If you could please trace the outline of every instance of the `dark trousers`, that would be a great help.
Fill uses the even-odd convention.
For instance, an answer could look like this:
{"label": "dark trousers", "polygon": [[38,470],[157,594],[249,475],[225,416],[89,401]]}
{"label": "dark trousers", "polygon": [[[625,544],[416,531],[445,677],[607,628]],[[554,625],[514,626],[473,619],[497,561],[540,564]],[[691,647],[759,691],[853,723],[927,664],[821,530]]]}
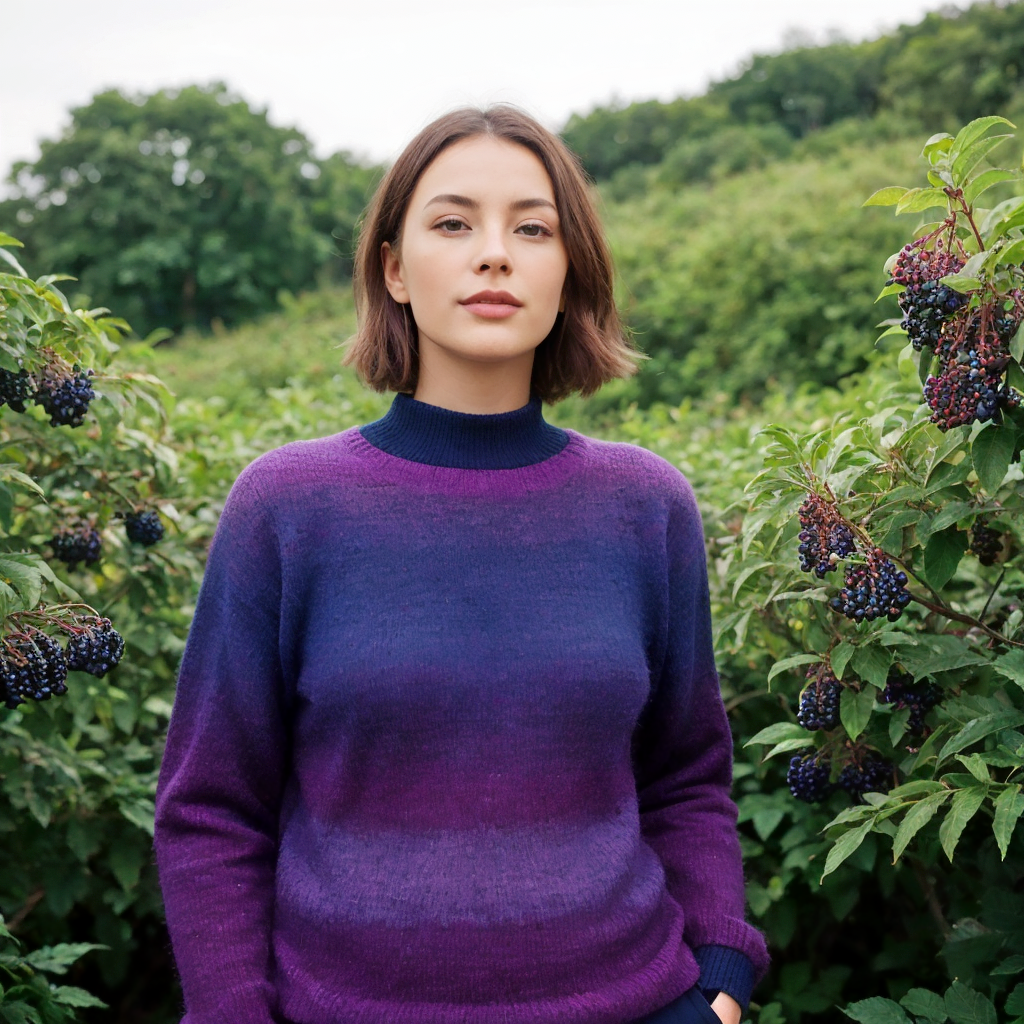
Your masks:
{"label": "dark trousers", "polygon": [[666,1006],[648,1015],[636,1020],[631,1024],[721,1024],[721,1020],[696,986],[695,986]]}

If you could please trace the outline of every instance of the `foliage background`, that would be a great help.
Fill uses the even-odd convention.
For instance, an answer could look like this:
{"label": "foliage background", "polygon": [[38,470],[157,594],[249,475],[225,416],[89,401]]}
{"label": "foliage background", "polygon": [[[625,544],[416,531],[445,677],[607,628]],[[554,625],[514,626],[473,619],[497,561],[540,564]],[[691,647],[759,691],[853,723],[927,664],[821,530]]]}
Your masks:
{"label": "foliage background", "polygon": [[[787,657],[815,649],[813,600],[771,601],[780,575],[796,575],[794,505],[769,539],[752,515],[748,485],[765,467],[770,422],[833,439],[852,422],[869,423],[855,450],[881,452],[892,415],[914,416],[920,382],[892,337],[875,346],[877,321],[897,314],[895,300],[872,301],[885,280],[881,263],[908,238],[910,225],[861,204],[880,185],[919,183],[923,138],[985,113],[1024,113],[1024,3],[985,3],[865,44],[805,48],[753,60],[744,72],[695,99],[596,110],[571,119],[564,134],[596,179],[620,274],[620,301],[648,361],[638,377],[546,411],[549,420],[598,436],[643,444],[684,469],[700,497],[708,542],[721,676],[736,740],[736,788],[752,918],[768,935],[775,963],[749,1014],[759,1024],[844,1018],[840,1006],[923,990],[908,1006],[873,1002],[859,1019],[899,1024],[908,1018],[983,1024],[1022,1017],[1017,979],[1024,969],[1024,853],[1018,831],[1003,858],[984,814],[967,824],[952,864],[942,851],[936,820],[894,864],[890,836],[872,831],[841,867],[821,878],[835,834],[822,831],[849,801],[812,806],[793,801],[785,786],[785,757],[766,758],[750,737],[794,718],[803,670],[772,670]],[[43,553],[59,517],[82,511],[98,517],[106,546],[103,562],[71,573],[51,560],[55,576],[111,618],[127,640],[127,654],[110,681],[79,678],[61,700],[4,715],[0,771],[0,908],[24,955],[63,943],[63,981],[101,997],[110,1009],[81,1009],[81,1020],[162,1023],[177,1020],[178,1003],[150,847],[152,796],[179,658],[217,514],[234,476],[257,454],[294,439],[328,434],[382,415],[389,399],[365,391],[339,364],[338,344],[355,329],[346,265],[354,226],[377,173],[342,154],[316,162],[300,133],[276,127],[221,85],[129,98],[107,92],[76,113],[70,135],[45,147],[37,165],[14,168],[19,194],[0,204],[0,227],[27,242],[21,258],[33,276],[58,269],[75,274],[71,306],[103,302],[132,322],[133,336],[108,323],[110,375],[149,374],[171,388],[134,402],[117,386],[103,388],[85,428],[51,430],[40,415],[0,411],[0,462],[18,463],[44,494],[14,493],[3,547]],[[160,509],[168,534],[151,550],[127,545],[113,516],[125,496]],[[1010,681],[1000,697],[992,674],[977,676],[976,696],[1020,704]],[[1020,604],[1020,572],[1001,590],[1006,617]],[[993,581],[964,563],[961,596]],[[4,968],[37,980],[45,970],[13,960]],[[980,752],[1015,739],[1006,733],[981,740]]]}

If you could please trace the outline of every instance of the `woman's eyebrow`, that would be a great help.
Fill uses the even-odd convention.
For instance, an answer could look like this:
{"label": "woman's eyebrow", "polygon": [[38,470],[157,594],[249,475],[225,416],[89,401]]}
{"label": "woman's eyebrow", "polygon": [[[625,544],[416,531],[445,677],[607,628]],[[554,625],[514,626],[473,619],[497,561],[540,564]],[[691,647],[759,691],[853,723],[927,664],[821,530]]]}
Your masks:
{"label": "woman's eyebrow", "polygon": [[[474,210],[479,208],[479,203],[475,200],[468,197],[456,194],[441,194],[430,199],[425,205],[443,204],[452,205]],[[513,201],[510,205],[510,210],[519,211],[539,207],[547,207],[558,212],[555,204],[544,198],[525,198]]]}

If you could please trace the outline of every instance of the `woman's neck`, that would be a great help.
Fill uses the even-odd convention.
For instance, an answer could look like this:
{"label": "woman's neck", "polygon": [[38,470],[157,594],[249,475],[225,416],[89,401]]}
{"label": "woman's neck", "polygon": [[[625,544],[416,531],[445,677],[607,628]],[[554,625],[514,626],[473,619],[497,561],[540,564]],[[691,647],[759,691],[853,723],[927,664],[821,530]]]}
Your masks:
{"label": "woman's neck", "polygon": [[530,400],[534,352],[532,350],[517,357],[496,362],[471,361],[444,357],[448,354],[431,353],[434,358],[423,359],[421,354],[417,385],[413,396],[417,401],[448,410],[481,415],[509,412],[524,407]]}

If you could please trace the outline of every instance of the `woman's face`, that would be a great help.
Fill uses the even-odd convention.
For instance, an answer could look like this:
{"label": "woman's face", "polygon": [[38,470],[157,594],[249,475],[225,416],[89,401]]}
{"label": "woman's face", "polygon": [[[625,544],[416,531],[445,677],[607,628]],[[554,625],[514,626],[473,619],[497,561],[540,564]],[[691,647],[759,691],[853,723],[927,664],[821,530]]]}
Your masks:
{"label": "woman's face", "polygon": [[439,363],[531,361],[534,348],[549,334],[558,313],[568,265],[552,183],[541,161],[527,147],[486,136],[476,136],[448,146],[424,171],[409,201],[398,250],[385,243],[382,253],[387,287],[395,301],[410,304],[418,329],[421,367],[434,359]]}

